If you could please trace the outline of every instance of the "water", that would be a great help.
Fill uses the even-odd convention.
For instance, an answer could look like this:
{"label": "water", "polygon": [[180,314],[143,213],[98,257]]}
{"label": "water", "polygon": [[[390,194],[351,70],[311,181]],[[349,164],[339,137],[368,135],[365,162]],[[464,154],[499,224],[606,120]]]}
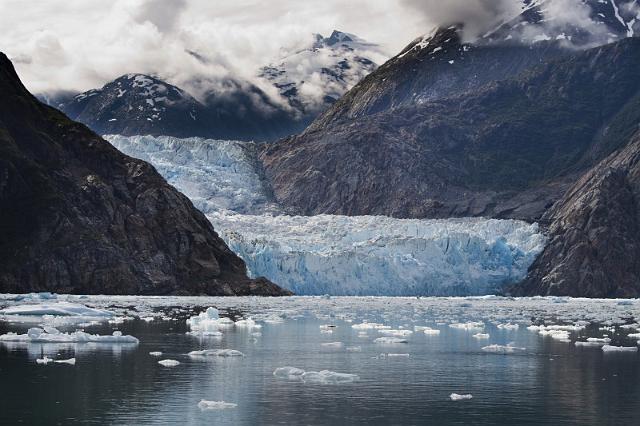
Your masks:
{"label": "water", "polygon": [[[640,356],[636,353],[604,354],[600,348],[576,347],[573,341],[608,334],[616,345],[634,346],[637,342],[626,335],[635,330],[619,326],[640,319],[640,301],[627,306],[611,301],[541,299],[433,298],[297,298],[275,299],[241,298],[201,298],[67,297],[93,307],[109,309],[122,316],[157,317],[153,322],[133,319],[120,324],[103,323],[84,328],[89,333],[109,334],[116,329],[139,338],[139,345],[51,344],[0,344],[0,424],[169,424],[264,425],[281,424],[335,425],[348,424],[387,425],[537,424],[550,425],[581,424],[637,425],[640,414]],[[185,319],[215,305],[225,317],[251,316],[263,325],[260,330],[224,329],[222,338],[201,338],[189,335]],[[328,370],[359,375],[357,382],[338,385],[295,382],[274,377],[274,369],[288,365],[311,371]],[[439,329],[441,334],[433,337],[417,331],[407,337],[408,344],[382,345],[373,342],[381,333],[370,329],[364,338],[351,325],[366,321],[412,330],[417,325]],[[584,329],[571,333],[571,343],[558,341],[525,328],[530,322],[552,324],[586,324]],[[241,350],[246,357],[197,359],[185,355],[192,350],[224,348]],[[196,404],[202,400],[234,402],[238,407],[219,411],[201,411]],[[527,349],[504,355],[484,352],[481,348],[490,344],[510,344]],[[36,365],[35,359],[44,355],[60,359],[76,357],[77,365]],[[35,323],[0,322],[0,333],[24,332]],[[484,321],[485,329],[468,331],[449,327],[450,322]],[[450,401],[450,393],[473,394],[471,401]],[[157,364],[158,359],[180,360],[178,367],[168,368]],[[495,324],[520,323],[519,330],[498,329]],[[320,325],[337,325],[332,334],[321,333]],[[74,331],[78,326],[56,323],[61,331]],[[278,315],[284,319],[279,325],[264,321]],[[471,337],[479,332],[491,334],[486,341]],[[328,342],[343,342],[343,348],[321,346]],[[379,357],[391,353],[409,353],[409,357]],[[0,298],[0,306],[23,303]],[[165,352],[161,359],[148,355],[151,350]],[[361,346],[361,352],[346,352],[349,346]],[[599,329],[604,325],[613,326],[613,331]]]}

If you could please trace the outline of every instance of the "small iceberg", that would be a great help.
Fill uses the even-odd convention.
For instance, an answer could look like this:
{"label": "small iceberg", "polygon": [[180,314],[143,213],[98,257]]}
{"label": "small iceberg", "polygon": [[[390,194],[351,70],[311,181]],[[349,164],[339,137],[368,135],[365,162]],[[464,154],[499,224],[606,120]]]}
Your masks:
{"label": "small iceberg", "polygon": [[486,352],[502,354],[509,354],[517,352],[525,351],[527,348],[517,347],[512,344],[504,345],[493,344],[488,346],[482,347],[481,349]]}
{"label": "small iceberg", "polygon": [[404,344],[408,343],[408,340],[403,338],[393,337],[379,337],[381,338],[376,338],[373,343],[384,344]]}
{"label": "small iceberg", "polygon": [[159,357],[163,355],[163,352],[157,351],[152,351],[154,352],[149,352],[149,355],[155,357]]}
{"label": "small iceberg", "polygon": [[187,355],[191,357],[245,357],[244,353],[237,350],[231,349],[210,349],[212,350],[190,351]]}
{"label": "small iceberg", "polygon": [[453,401],[469,400],[473,398],[474,397],[470,394],[461,394],[453,393],[448,397]]}
{"label": "small iceberg", "polygon": [[602,351],[606,353],[609,352],[638,352],[638,347],[625,347],[617,346],[605,345],[602,347]]}
{"label": "small iceberg", "polygon": [[237,407],[237,404],[223,401],[213,401],[201,400],[197,405],[199,409],[203,411],[214,410],[221,410],[235,408]]}
{"label": "small iceberg", "polygon": [[165,367],[174,367],[180,365],[180,362],[176,360],[170,359],[167,359],[163,360],[157,361],[159,362],[157,363]]}
{"label": "small iceberg", "polygon": [[0,342],[37,343],[106,343],[129,344],[138,344],[139,340],[132,336],[124,335],[119,331],[114,331],[112,335],[94,335],[86,333],[82,331],[77,331],[70,333],[62,333],[55,328],[51,327],[40,328],[35,327],[28,329],[27,334],[8,333],[0,336]]}
{"label": "small iceberg", "polygon": [[277,378],[308,383],[333,385],[351,383],[359,380],[359,376],[352,374],[334,372],[334,371],[325,370],[317,372],[315,371],[308,371],[294,367],[282,367],[276,369],[273,374]]}
{"label": "small iceberg", "polygon": [[29,304],[13,306],[0,310],[0,315],[13,316],[43,316],[47,315],[60,316],[102,317],[109,317],[114,316],[112,312],[90,308],[84,305],[66,302],[54,302],[50,303]]}
{"label": "small iceberg", "polygon": [[490,337],[490,335],[485,333],[476,333],[478,334],[474,334],[472,337],[476,339],[489,339]]}

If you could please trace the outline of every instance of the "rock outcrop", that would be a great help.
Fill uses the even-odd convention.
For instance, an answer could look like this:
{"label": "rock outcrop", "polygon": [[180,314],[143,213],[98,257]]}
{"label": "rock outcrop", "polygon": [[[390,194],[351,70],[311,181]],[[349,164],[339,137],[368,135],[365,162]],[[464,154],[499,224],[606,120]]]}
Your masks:
{"label": "rock outcrop", "polygon": [[547,295],[606,298],[611,297],[635,298],[640,297],[640,131],[628,146],[613,154],[584,175],[545,216],[545,221],[551,222],[549,229],[549,241],[545,249],[531,267],[525,281],[510,290],[515,295]]}
{"label": "rock outcrop", "polygon": [[8,57],[0,53],[0,292],[53,291],[63,293],[160,295],[172,294],[209,295],[280,295],[289,293],[265,279],[249,280],[244,262],[232,252],[218,236],[204,215],[195,209],[190,201],[168,184],[148,163],[125,156],[84,126],[72,121],[55,109],[40,103],[23,87]]}

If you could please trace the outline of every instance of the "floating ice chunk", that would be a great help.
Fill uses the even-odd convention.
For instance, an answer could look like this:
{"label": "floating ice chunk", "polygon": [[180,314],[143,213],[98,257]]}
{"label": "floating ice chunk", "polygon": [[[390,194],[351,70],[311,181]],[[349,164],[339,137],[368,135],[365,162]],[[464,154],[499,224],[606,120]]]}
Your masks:
{"label": "floating ice chunk", "polygon": [[603,352],[636,352],[638,351],[638,347],[623,347],[617,346],[605,345],[601,348]]}
{"label": "floating ice chunk", "polygon": [[589,347],[600,347],[604,345],[604,343],[597,342],[581,341],[576,341],[575,344],[575,346]]}
{"label": "floating ice chunk", "polygon": [[79,331],[68,333],[60,333],[57,329],[50,327],[45,330],[41,328],[34,327],[29,329],[26,334],[8,333],[0,336],[0,342],[44,343],[107,343],[130,344],[138,344],[139,340],[132,336],[126,335],[124,337],[120,331],[114,331],[112,335],[94,335]]}
{"label": "floating ice chunk", "polygon": [[461,394],[453,393],[448,397],[453,401],[469,400],[473,398],[474,397],[470,394]]}
{"label": "floating ice chunk", "polygon": [[330,348],[334,348],[336,349],[341,348],[344,346],[343,342],[329,342],[327,343],[321,343],[321,346]]}
{"label": "floating ice chunk", "polygon": [[244,353],[237,350],[231,349],[209,349],[211,350],[192,351],[188,353],[189,356],[194,357],[207,357],[211,356],[218,357],[245,357]]}
{"label": "floating ice chunk", "polygon": [[322,329],[319,331],[323,334],[333,334],[333,330],[329,329]]}
{"label": "floating ice chunk", "polygon": [[46,356],[42,358],[36,359],[36,363],[40,365],[46,365],[52,363],[64,364],[69,365],[75,365],[76,363],[76,359],[74,358],[59,360],[55,360]]}
{"label": "floating ice chunk", "polygon": [[441,331],[439,329],[435,329],[429,328],[427,327],[422,330],[425,335],[429,335],[433,336],[435,335],[439,335]]}
{"label": "floating ice chunk", "polygon": [[474,334],[472,337],[476,339],[489,339],[490,337],[490,335],[485,333],[476,333],[478,334]]}
{"label": "floating ice chunk", "polygon": [[486,346],[481,348],[483,351],[488,352],[494,353],[505,354],[514,353],[520,351],[525,351],[527,348],[517,347],[512,344],[504,345],[493,344],[493,345]]}
{"label": "floating ice chunk", "polygon": [[405,337],[410,335],[414,333],[413,332],[409,330],[396,330],[390,329],[386,330],[382,329],[378,330],[380,334],[399,337]]}
{"label": "floating ice chunk", "polygon": [[452,328],[456,329],[469,331],[476,330],[480,330],[484,329],[485,325],[483,322],[469,322],[465,323],[457,323],[449,324],[449,327]]}
{"label": "floating ice chunk", "polygon": [[628,337],[634,339],[639,339],[640,341],[640,333],[632,333],[628,335]]}
{"label": "floating ice chunk", "polygon": [[163,360],[157,361],[159,362],[157,363],[165,367],[174,367],[180,365],[180,362],[176,360],[170,359],[167,359]]}
{"label": "floating ice chunk", "polygon": [[374,343],[383,344],[404,344],[408,343],[407,339],[395,337],[379,337],[374,340]]}
{"label": "floating ice chunk", "polygon": [[377,323],[373,323],[363,322],[365,323],[358,324],[354,324],[353,323],[352,328],[358,330],[366,330],[381,329],[385,329],[390,327],[385,326],[382,324]]}
{"label": "floating ice chunk", "polygon": [[263,327],[261,325],[256,323],[253,319],[249,318],[245,319],[244,319],[236,321],[235,324],[236,327],[251,329],[259,329]]}
{"label": "floating ice chunk", "polygon": [[213,401],[201,400],[197,405],[199,409],[203,411],[212,410],[221,410],[235,408],[237,407],[237,404],[223,401]]}
{"label": "floating ice chunk", "polygon": [[279,378],[297,381],[302,381],[305,371],[301,369],[293,367],[282,367],[276,369],[273,374],[275,376]]}
{"label": "floating ice chunk", "polygon": [[612,339],[604,337],[606,338],[589,338],[588,337],[587,342],[598,343],[608,344],[612,341],[610,340]]}
{"label": "floating ice chunk", "polygon": [[507,323],[505,324],[498,324],[497,327],[498,329],[511,330],[517,330],[519,329],[519,325],[517,324]]}
{"label": "floating ice chunk", "polygon": [[307,371],[293,367],[282,367],[276,369],[273,374],[279,378],[294,381],[301,381],[305,383],[330,384],[339,384],[350,383],[359,380],[359,376],[354,374],[338,373],[333,371],[325,370],[317,372],[315,371]]}
{"label": "floating ice chunk", "polygon": [[46,315],[63,316],[101,317],[110,317],[114,314],[112,312],[90,308],[84,305],[66,302],[55,302],[51,303],[29,304],[14,306],[0,310],[0,315],[15,316],[42,316]]}
{"label": "floating ice chunk", "polygon": [[406,358],[410,357],[410,354],[406,353],[389,353],[388,352],[387,357],[402,358]]}
{"label": "floating ice chunk", "polygon": [[185,334],[189,335],[202,338],[212,337],[210,338],[219,338],[223,336],[222,332],[218,331],[191,331]]}
{"label": "floating ice chunk", "polygon": [[144,317],[140,318],[142,321],[147,322],[151,322],[155,320],[155,317],[149,316],[151,317]]}
{"label": "floating ice chunk", "polygon": [[348,352],[361,352],[362,350],[361,346],[349,346],[351,347],[347,347],[346,350]]}
{"label": "floating ice chunk", "polygon": [[36,359],[36,363],[40,365],[46,365],[54,361],[52,360],[54,359],[49,358],[46,356],[42,357],[44,358],[40,358]]}
{"label": "floating ice chunk", "polygon": [[316,372],[312,371],[306,372],[302,375],[302,380],[306,383],[331,384],[340,384],[351,383],[360,379],[356,374],[339,373],[332,371],[326,370],[322,370],[324,371]]}
{"label": "floating ice chunk", "polygon": [[152,351],[154,352],[149,352],[149,355],[155,357],[159,357],[163,355],[163,352],[157,351]]}
{"label": "floating ice chunk", "polygon": [[193,316],[187,319],[187,324],[193,332],[215,332],[222,328],[234,327],[234,322],[228,318],[219,318],[219,312],[216,308],[210,307],[205,311],[196,316]]}

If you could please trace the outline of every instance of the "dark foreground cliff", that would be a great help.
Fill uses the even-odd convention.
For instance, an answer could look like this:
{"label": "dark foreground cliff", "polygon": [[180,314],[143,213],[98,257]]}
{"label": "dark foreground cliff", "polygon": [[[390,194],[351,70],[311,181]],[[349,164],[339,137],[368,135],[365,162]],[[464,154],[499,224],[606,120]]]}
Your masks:
{"label": "dark foreground cliff", "polygon": [[172,187],[148,163],[125,156],[84,126],[70,120],[59,111],[41,104],[24,88],[8,58],[0,53],[0,292],[53,291],[63,293],[169,295],[280,295],[288,293],[266,279],[248,279],[244,262],[229,250],[202,213],[196,210],[190,201]]}
{"label": "dark foreground cliff", "polygon": [[556,295],[580,297],[640,297],[640,131],[625,148],[613,154],[584,175],[545,216],[545,220],[550,222],[548,245],[532,266],[524,282],[512,288],[511,292],[517,295]]}

